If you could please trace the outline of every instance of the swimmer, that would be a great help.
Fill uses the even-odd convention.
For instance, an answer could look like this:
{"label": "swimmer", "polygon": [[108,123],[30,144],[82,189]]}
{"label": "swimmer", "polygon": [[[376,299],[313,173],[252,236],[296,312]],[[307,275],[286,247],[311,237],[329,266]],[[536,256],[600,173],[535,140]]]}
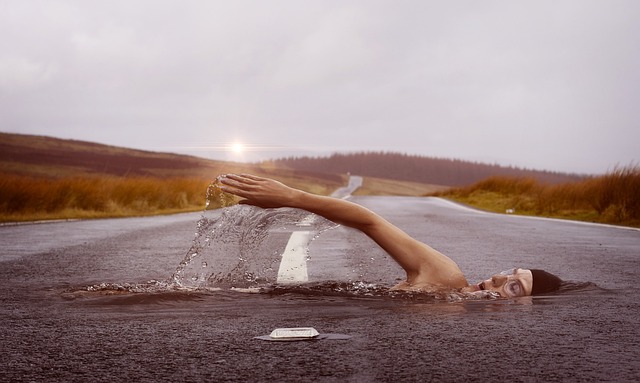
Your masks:
{"label": "swimmer", "polygon": [[465,292],[490,291],[498,293],[506,298],[543,294],[558,290],[562,282],[560,278],[542,270],[517,268],[497,274],[488,279],[473,285],[469,284],[459,267],[453,260],[429,246],[413,238],[377,214],[362,206],[346,200],[312,194],[289,187],[275,180],[247,174],[228,174],[220,178],[222,191],[244,198],[240,203],[265,208],[275,208],[286,207],[302,209],[324,217],[329,220],[361,231],[373,240],[393,258],[406,271],[406,280],[396,285],[393,289],[427,291],[454,289]]}

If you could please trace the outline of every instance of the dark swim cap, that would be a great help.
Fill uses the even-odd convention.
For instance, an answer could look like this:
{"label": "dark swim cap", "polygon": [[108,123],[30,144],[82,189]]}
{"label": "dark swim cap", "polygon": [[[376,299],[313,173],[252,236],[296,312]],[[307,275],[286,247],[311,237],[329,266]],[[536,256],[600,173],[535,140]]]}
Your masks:
{"label": "dark swim cap", "polygon": [[531,295],[537,295],[557,291],[562,284],[562,280],[558,277],[550,273],[543,270],[535,269],[530,269],[533,279],[532,291]]}

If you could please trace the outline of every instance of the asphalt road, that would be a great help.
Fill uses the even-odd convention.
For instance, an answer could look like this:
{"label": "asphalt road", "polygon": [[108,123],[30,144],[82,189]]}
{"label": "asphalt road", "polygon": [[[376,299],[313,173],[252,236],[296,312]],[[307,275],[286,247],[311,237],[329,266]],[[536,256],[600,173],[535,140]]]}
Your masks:
{"label": "asphalt road", "polygon": [[[456,260],[470,281],[481,280],[495,272],[515,266],[543,268],[575,283],[577,288],[559,295],[508,300],[451,300],[430,296],[394,296],[375,292],[396,283],[403,273],[372,241],[355,231],[341,227],[328,230],[310,244],[307,264],[308,288],[281,287],[261,293],[244,293],[228,290],[175,291],[149,281],[169,281],[193,243],[198,214],[0,227],[0,380],[16,382],[39,381],[109,381],[270,381],[381,382],[510,380],[515,381],[640,381],[640,302],[634,289],[639,279],[640,231],[629,229],[481,213],[434,198],[388,197],[359,197],[352,200],[375,210],[413,235]],[[314,326],[320,333],[348,334],[350,339],[291,342],[266,342],[253,337],[268,334],[276,327]],[[290,234],[284,227],[266,238],[255,251],[270,258],[283,252]],[[107,286],[96,295],[86,288]],[[275,279],[276,267],[263,276]]]}

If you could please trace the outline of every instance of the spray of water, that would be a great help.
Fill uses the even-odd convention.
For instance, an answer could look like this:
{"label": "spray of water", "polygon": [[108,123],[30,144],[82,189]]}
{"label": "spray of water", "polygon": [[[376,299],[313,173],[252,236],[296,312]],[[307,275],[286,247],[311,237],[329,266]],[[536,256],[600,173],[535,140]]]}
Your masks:
{"label": "spray of water", "polygon": [[[220,190],[220,179],[218,178],[208,186],[206,208],[197,224],[197,228],[192,245],[170,280],[178,288],[196,289],[201,288],[242,288],[263,286],[275,283],[282,249],[277,246],[282,243],[282,238],[274,238],[285,236],[304,225],[305,229],[317,233],[309,239],[311,243],[319,234],[337,225],[320,217],[314,216],[303,210],[287,208],[273,209],[263,209],[247,205],[237,205],[235,197]],[[221,209],[209,209],[215,205]]]}

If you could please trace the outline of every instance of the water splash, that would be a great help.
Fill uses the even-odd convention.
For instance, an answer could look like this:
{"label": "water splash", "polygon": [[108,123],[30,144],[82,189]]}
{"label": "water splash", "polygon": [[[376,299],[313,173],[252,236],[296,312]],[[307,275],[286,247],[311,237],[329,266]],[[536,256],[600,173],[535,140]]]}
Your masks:
{"label": "water splash", "polygon": [[[276,283],[278,265],[280,260],[281,250],[276,246],[283,241],[275,238],[299,229],[302,225],[305,230],[312,231],[316,234],[310,237],[309,244],[323,232],[338,225],[304,210],[289,208],[263,209],[247,205],[236,205],[237,200],[233,196],[220,190],[220,177],[208,186],[206,207],[197,224],[197,228],[192,245],[171,278],[171,282],[178,288],[193,289],[215,287],[230,288],[235,287],[246,288]],[[223,209],[210,210],[214,203]]]}
{"label": "water splash", "polygon": [[[206,199],[205,210],[228,207],[234,205],[239,201],[238,197],[228,193],[222,191],[221,187],[221,179],[225,176],[219,176],[208,185],[206,195]],[[217,205],[212,205],[213,201],[217,203]]]}

